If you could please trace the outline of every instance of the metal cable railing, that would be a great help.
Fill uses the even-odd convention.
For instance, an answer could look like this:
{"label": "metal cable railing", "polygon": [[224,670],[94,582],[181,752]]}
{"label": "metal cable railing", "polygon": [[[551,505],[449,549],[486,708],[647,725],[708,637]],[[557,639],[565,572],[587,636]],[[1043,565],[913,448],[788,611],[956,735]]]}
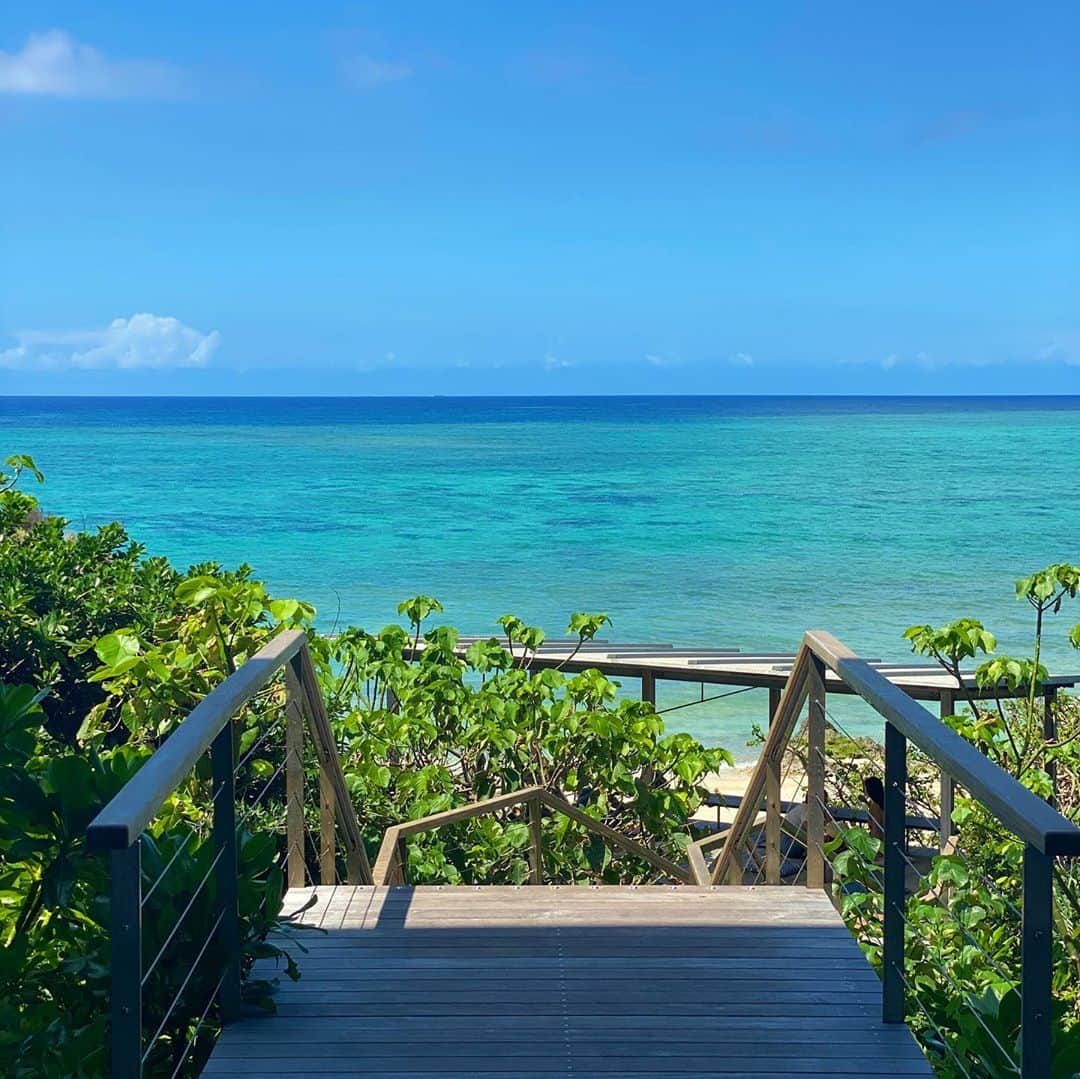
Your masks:
{"label": "metal cable railing", "polygon": [[[1019,972],[1008,973],[964,924],[958,911],[936,889],[920,887],[933,870],[933,864],[942,859],[961,862],[971,879],[979,878],[990,888],[994,883],[955,847],[947,855],[936,854],[929,868],[914,861],[905,842],[899,851],[909,878],[904,887],[910,898],[928,902],[945,916],[934,927],[940,933],[944,922],[951,923],[964,942],[965,948],[978,955],[981,964],[996,975],[1003,985],[1019,990]],[[1002,1044],[1000,1033],[993,1030],[978,1008],[965,998],[960,1005],[981,1030],[999,1058],[1006,1072],[1020,1074],[1015,1050]],[[820,799],[832,832],[838,837],[838,847],[822,852],[834,871],[832,883],[843,908],[844,873],[835,873],[836,854],[845,848],[843,840],[850,829],[835,818],[826,799]],[[862,787],[862,775],[850,761],[833,754],[825,761],[825,746],[815,747],[825,763],[831,763],[834,773],[840,773],[839,783],[849,800]],[[931,1049],[939,1047],[966,1076],[975,1065],[970,1059],[964,1060],[954,1047],[955,1037],[946,1037],[937,1024],[933,1023],[937,1044],[925,1046]],[[918,957],[936,972],[938,985],[949,986],[954,974],[941,955],[933,955],[922,940]],[[924,1019],[930,1015],[921,999],[919,987],[913,984],[904,970],[903,975],[909,1005],[916,1004]],[[880,895],[884,895],[884,879],[874,863],[861,860],[859,865]],[[851,745],[859,743],[832,712],[826,709],[825,714],[829,726]],[[913,927],[905,908],[904,923],[910,941],[919,939],[918,926]]]}
{"label": "metal cable railing", "polygon": [[[878,823],[880,855],[862,859],[862,900],[849,881],[838,901],[855,912],[882,974],[882,1014],[885,1022],[911,1021],[924,1032],[924,1044],[961,1075],[1018,1074],[1024,1079],[1045,1079],[1051,1069],[1055,860],[1080,854],[1080,829],[927,711],[890,680],[826,633],[807,633],[783,693],[771,702],[772,721],[760,760],[727,834],[690,844],[690,868],[698,883],[780,883],[780,856],[803,846],[802,861],[790,876],[809,887],[835,890],[838,876],[832,865],[853,842],[848,820],[838,817],[827,784],[828,769],[846,790],[856,789],[862,775],[854,760],[838,761],[829,754],[828,726],[854,741],[826,707],[826,670],[869,703],[886,722],[881,767],[884,796]],[[943,796],[957,788],[1000,834],[1023,847],[1023,868],[1015,883],[1020,895],[1008,895],[1009,872],[991,873],[957,848],[944,804],[935,807],[927,794],[927,779],[919,770],[928,764],[941,771]],[[991,952],[962,920],[971,911],[956,899],[959,884],[950,867],[957,867],[994,896],[990,906],[1004,922],[1001,939],[1018,944],[1018,963],[1003,945]],[[978,966],[988,988],[1016,995],[1018,1040],[1009,1023],[980,1010],[978,1001],[949,997],[952,974],[964,964]],[[795,830],[784,822],[780,794],[794,758],[793,734],[808,701],[804,764],[799,791],[805,790],[805,823]],[[908,830],[926,830],[934,818],[950,825],[940,844],[948,850],[928,853],[930,874],[906,843]],[[941,929],[927,945],[909,920],[912,902]],[[960,1041],[942,1015],[982,1041],[981,1047],[957,1049]],[[710,866],[704,854],[723,843],[719,856]],[[926,1007],[927,993],[935,994],[934,1009]],[[924,812],[926,817],[908,817],[909,808]],[[910,897],[906,884],[909,874],[915,882]],[[996,1068],[983,1068],[979,1052]]]}
{"label": "metal cable railing", "polygon": [[[141,1076],[145,1070],[176,1076],[197,1065],[199,1039],[209,1025],[230,1023],[241,1013],[243,944],[238,896],[238,862],[254,829],[282,835],[281,849],[265,873],[287,875],[290,886],[316,879],[311,866],[328,867],[336,883],[336,839],[344,840],[348,875],[370,884],[370,869],[302,631],[284,631],[209,694],[94,820],[87,833],[90,846],[111,851],[111,947],[110,1067],[113,1077]],[[211,778],[207,800],[213,811],[210,828],[187,822],[184,836],[162,832],[175,846],[151,880],[144,871],[144,849],[157,849],[153,823],[174,792],[199,771],[208,754]],[[233,716],[250,701],[259,700],[267,727],[236,759]],[[304,801],[305,749],[311,749],[320,778],[319,849],[306,822]],[[164,887],[187,853],[199,865],[197,881],[178,898],[175,886]],[[282,725],[268,714],[283,703],[287,723],[278,765],[270,770],[265,757]],[[266,889],[253,927],[277,916],[265,908],[269,895],[281,893],[278,886]],[[283,672],[286,686],[270,687]],[[304,739],[304,717],[312,737]],[[198,780],[189,789],[198,795]]]}

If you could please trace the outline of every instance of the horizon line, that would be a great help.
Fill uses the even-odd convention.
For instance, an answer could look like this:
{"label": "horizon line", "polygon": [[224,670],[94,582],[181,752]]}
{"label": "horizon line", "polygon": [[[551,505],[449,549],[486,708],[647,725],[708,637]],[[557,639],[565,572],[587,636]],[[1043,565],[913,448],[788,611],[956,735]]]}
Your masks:
{"label": "horizon line", "polygon": [[790,399],[930,400],[945,399],[1080,400],[1080,393],[1015,393],[1002,391],[986,393],[946,392],[936,393],[729,393],[616,393],[594,392],[545,394],[534,393],[456,394],[409,394],[375,393],[370,394],[222,393],[95,394],[89,393],[0,393],[0,400],[294,400],[512,400],[519,399],[570,400],[585,398],[634,400],[662,398],[699,400],[726,399]]}

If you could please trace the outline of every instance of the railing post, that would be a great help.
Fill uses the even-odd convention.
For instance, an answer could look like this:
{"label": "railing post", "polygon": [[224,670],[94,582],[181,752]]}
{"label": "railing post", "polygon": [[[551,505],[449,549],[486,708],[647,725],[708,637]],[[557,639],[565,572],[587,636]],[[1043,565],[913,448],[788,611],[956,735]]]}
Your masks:
{"label": "railing post", "polygon": [[[939,792],[940,803],[939,826],[939,848],[943,853],[948,849],[953,831],[953,818],[955,783],[952,777],[945,769],[941,769]],[[941,692],[940,703],[940,715],[943,720],[953,715],[955,710],[954,696],[951,689],[946,689]]]}
{"label": "railing post", "polygon": [[642,670],[641,675],[641,701],[651,703],[655,708],[656,700],[656,685],[655,672],[652,670]]}
{"label": "railing post", "polygon": [[527,802],[527,809],[531,838],[530,859],[531,883],[535,885],[543,885],[542,828],[542,807],[539,797],[534,797]]}
{"label": "railing post", "polygon": [[811,655],[808,682],[809,712],[808,729],[807,782],[807,838],[806,887],[810,889],[823,889],[825,879],[824,835],[825,709],[825,663],[815,655]]}
{"label": "railing post", "polygon": [[337,883],[336,854],[336,806],[334,790],[326,770],[320,763],[319,774],[320,804],[320,884],[331,885]]}
{"label": "railing post", "polygon": [[141,873],[141,835],[130,847],[111,851],[111,909],[110,914],[111,960],[110,1045],[111,1055],[111,1076],[115,1079],[138,1079],[142,1074],[142,1013],[141,982],[142,978]]}
{"label": "railing post", "polygon": [[1023,868],[1022,939],[1022,973],[1021,980],[1022,1002],[1021,1066],[1022,1079],[1041,1079],[1051,1073],[1052,1007],[1052,967],[1053,859],[1029,843],[1025,845]]}
{"label": "railing post", "polygon": [[299,655],[289,661],[286,671],[286,831],[287,853],[287,883],[289,888],[300,888],[305,886],[303,738],[304,734],[302,672]]}
{"label": "railing post", "polygon": [[241,967],[237,869],[237,834],[235,806],[233,723],[227,722],[214,739],[211,749],[213,796],[213,842],[216,857],[220,854],[215,870],[216,906],[221,919],[218,933],[224,970],[220,993],[221,1018],[224,1024],[239,1019],[241,1007]]}
{"label": "railing post", "polygon": [[[1057,693],[1057,687],[1047,687],[1043,696],[1044,709],[1043,724],[1044,739],[1048,746],[1057,742],[1057,728],[1054,710]],[[1051,791],[1050,804],[1055,806],[1057,791],[1056,762],[1049,759],[1046,763],[1046,769],[1051,781]]]}
{"label": "railing post", "polygon": [[885,737],[884,826],[883,999],[883,1021],[887,1023],[902,1023],[905,1019],[906,1006],[904,980],[905,876],[907,754],[907,738],[891,723],[886,721]]}
{"label": "railing post", "polygon": [[[766,883],[770,885],[779,885],[781,878],[781,797],[782,793],[781,776],[781,758],[768,759],[766,781]],[[769,726],[771,727],[777,716],[781,695],[780,688],[769,688]]]}

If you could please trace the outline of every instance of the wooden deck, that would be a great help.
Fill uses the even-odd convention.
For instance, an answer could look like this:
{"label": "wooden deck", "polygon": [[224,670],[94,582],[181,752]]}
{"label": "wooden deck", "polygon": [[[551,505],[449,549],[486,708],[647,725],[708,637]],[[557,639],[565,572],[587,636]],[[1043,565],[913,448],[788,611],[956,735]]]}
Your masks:
{"label": "wooden deck", "polygon": [[[593,641],[579,648],[577,642],[562,640],[546,641],[528,662],[532,671],[552,667],[575,673],[594,667],[613,677],[642,678],[651,685],[657,680],[782,690],[790,674],[795,654],[744,650],[734,646],[718,648],[676,647],[669,643],[633,644]],[[955,701],[960,698],[1015,697],[1027,695],[1026,687],[979,687],[974,669],[962,671],[964,684],[962,693],[955,679],[934,662],[919,662],[917,658],[892,663],[868,657],[868,664],[914,699],[940,701],[950,715]],[[1080,674],[1053,675],[1040,682],[1042,695],[1052,697],[1059,690],[1080,684]],[[829,693],[850,695],[855,692],[832,670],[825,671],[826,688]],[[457,651],[462,656],[473,641],[484,638],[461,637]],[[654,689],[642,695],[654,700]]]}
{"label": "wooden deck", "polygon": [[881,1023],[881,985],[823,892],[794,887],[537,887],[322,887],[290,890],[284,910],[297,910],[315,893],[318,901],[302,920],[327,932],[300,935],[307,954],[297,953],[303,976],[297,984],[282,978],[276,1014],[243,1020],[226,1028],[206,1069],[206,1076],[522,1076],[545,1077],[690,1075],[778,1079],[789,1076],[931,1076],[930,1068],[906,1028]]}

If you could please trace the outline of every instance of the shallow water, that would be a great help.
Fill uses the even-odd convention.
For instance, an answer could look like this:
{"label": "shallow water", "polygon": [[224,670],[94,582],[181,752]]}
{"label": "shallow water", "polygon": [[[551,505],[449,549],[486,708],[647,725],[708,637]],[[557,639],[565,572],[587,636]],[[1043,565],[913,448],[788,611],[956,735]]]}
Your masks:
{"label": "shallow water", "polygon": [[[899,636],[908,624],[971,615],[983,618],[1007,649],[1021,650],[1030,632],[1028,609],[1013,598],[1013,578],[1055,560],[1080,561],[1080,398],[590,398],[230,399],[0,398],[1,454],[31,452],[46,474],[44,505],[82,527],[120,518],[139,541],[179,563],[249,561],[277,594],[301,596],[317,605],[322,628],[356,622],[373,628],[395,619],[396,602],[420,591],[438,596],[446,607],[445,619],[467,632],[495,632],[497,616],[511,611],[561,636],[572,610],[607,610],[615,621],[608,638],[793,651],[805,627],[827,628],[859,652],[899,660],[910,654]],[[672,713],[671,723],[745,756],[750,724],[766,716],[763,692]],[[1080,601],[1052,622],[1048,653],[1052,669],[1080,669],[1080,658],[1064,644],[1067,627],[1080,621]],[[877,723],[857,706],[840,704],[836,713],[855,731],[873,733]],[[660,686],[660,708],[689,699],[697,687]]]}

